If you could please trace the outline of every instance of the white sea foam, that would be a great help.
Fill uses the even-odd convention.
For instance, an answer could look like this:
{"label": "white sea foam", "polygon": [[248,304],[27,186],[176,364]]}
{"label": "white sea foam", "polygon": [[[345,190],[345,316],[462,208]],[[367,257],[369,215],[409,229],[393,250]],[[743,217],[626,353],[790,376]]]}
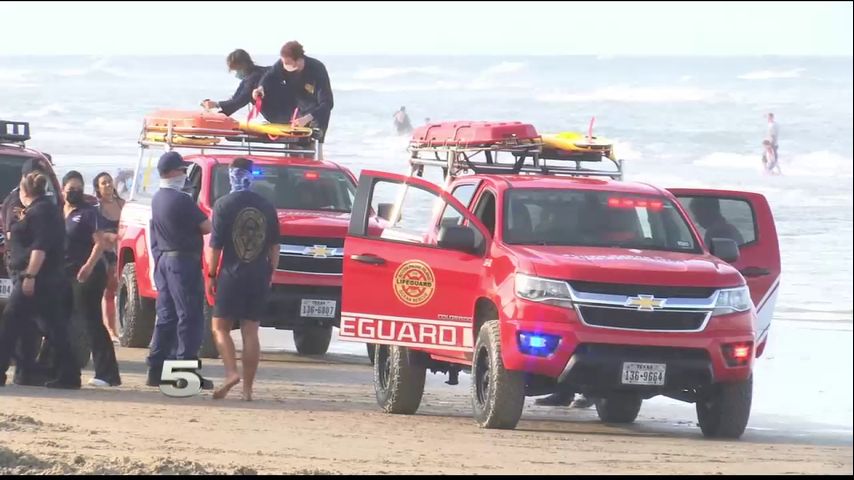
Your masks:
{"label": "white sea foam", "polygon": [[781,70],[762,70],[754,71],[738,76],[739,79],[748,80],[758,80],[781,79],[798,78],[806,70],[803,68],[793,68],[795,69]]}

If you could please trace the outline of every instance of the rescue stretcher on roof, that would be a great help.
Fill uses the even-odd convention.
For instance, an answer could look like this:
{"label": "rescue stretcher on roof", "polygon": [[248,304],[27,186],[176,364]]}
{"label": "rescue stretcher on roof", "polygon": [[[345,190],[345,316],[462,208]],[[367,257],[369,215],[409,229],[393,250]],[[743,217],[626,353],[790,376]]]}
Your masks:
{"label": "rescue stretcher on roof", "polygon": [[[481,174],[526,174],[604,177],[621,180],[623,176],[623,161],[616,158],[612,144],[604,139],[569,132],[553,135],[541,136],[532,125],[519,122],[449,122],[424,125],[414,131],[408,147],[411,175],[423,176],[425,166],[441,168],[446,180],[470,172]],[[600,167],[608,162],[614,165],[613,169]]]}
{"label": "rescue stretcher on roof", "polygon": [[202,154],[209,150],[240,152],[249,155],[260,153],[269,153],[303,157],[322,160],[318,143],[316,139],[319,132],[315,129],[285,125],[263,124],[243,124],[221,113],[173,110],[158,110],[145,117],[138,141],[142,151],[150,147],[164,148],[168,151],[178,148],[200,150]]}

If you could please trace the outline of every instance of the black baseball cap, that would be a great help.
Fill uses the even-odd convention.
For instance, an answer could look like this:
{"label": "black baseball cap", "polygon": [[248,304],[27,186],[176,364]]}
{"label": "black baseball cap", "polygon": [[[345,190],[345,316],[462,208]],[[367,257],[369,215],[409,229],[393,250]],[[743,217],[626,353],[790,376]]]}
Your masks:
{"label": "black baseball cap", "polygon": [[163,154],[159,159],[157,167],[159,174],[162,175],[171,171],[181,169],[185,169],[188,165],[188,163],[184,161],[181,155],[178,152],[170,151]]}

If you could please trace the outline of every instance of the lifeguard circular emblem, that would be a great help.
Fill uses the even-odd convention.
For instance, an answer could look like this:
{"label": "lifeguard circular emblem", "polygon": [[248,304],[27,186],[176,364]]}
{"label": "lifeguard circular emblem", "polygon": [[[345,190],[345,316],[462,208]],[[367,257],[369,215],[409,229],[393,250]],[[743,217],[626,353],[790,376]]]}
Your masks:
{"label": "lifeguard circular emblem", "polygon": [[427,303],[431,298],[435,291],[435,278],[433,273],[429,266],[425,263],[417,260],[410,260],[401,264],[396,271],[393,277],[393,287],[396,295],[400,301],[409,306],[416,307]]}

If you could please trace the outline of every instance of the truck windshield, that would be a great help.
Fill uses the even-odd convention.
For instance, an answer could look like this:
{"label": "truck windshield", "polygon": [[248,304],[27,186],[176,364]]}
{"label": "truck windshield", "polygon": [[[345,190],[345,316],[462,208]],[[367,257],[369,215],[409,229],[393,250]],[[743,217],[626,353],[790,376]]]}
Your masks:
{"label": "truck windshield", "polygon": [[701,252],[687,222],[676,207],[666,197],[635,195],[619,192],[556,189],[517,189],[508,191],[505,197],[503,235],[505,243],[531,245],[584,246],[645,249],[686,252]]}
{"label": "truck windshield", "polygon": [[[355,186],[349,177],[340,170],[274,165],[254,165],[252,190],[270,200],[277,209],[319,210],[350,213],[355,193]],[[227,165],[219,165],[214,170],[211,202],[231,192]]]}

